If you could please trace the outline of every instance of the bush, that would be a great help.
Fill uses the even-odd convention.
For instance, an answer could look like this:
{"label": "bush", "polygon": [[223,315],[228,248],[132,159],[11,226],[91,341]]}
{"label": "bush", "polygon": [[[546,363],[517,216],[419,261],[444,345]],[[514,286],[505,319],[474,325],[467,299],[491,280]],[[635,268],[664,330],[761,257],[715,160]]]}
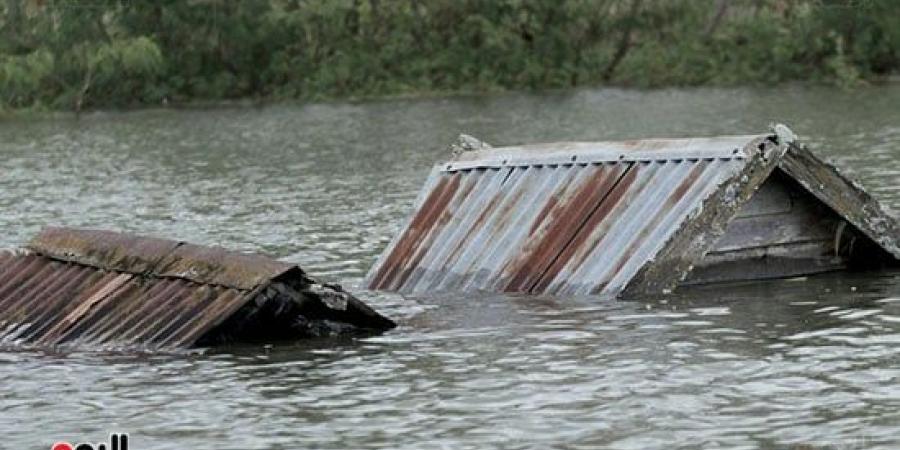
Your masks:
{"label": "bush", "polygon": [[317,99],[335,97],[383,95],[427,91],[538,89],[607,84],[631,86],[716,85],[812,80],[850,86],[897,72],[900,67],[900,11],[891,0],[840,1],[816,0],[666,0],[253,0],[245,1],[211,0],[136,2],[117,0],[34,2],[7,0],[0,10],[0,108],[24,108],[42,105],[63,109],[156,104],[167,99],[174,101],[234,99],[246,97]]}

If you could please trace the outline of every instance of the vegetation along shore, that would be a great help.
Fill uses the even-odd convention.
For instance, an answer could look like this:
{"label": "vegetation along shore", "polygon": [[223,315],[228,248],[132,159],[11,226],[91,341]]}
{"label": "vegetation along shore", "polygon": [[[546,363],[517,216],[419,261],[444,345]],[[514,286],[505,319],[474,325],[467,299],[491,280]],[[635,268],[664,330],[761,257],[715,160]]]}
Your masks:
{"label": "vegetation along shore", "polygon": [[149,2],[129,0],[5,0],[0,10],[0,111],[93,109],[241,99],[276,100],[411,95],[434,92],[530,90],[602,85],[638,87],[760,84],[802,80],[851,86],[895,76],[900,70],[900,9],[893,0],[826,1],[822,0],[407,0],[164,0]]}

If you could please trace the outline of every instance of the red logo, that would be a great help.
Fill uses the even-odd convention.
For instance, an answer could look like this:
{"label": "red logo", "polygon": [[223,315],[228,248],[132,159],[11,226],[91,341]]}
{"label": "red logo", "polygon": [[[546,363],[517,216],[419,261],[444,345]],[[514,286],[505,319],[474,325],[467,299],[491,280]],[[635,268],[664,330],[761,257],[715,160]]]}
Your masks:
{"label": "red logo", "polygon": [[128,450],[128,435],[125,433],[116,433],[114,434],[110,434],[110,441],[108,446],[104,443],[95,444],[83,443],[73,445],[67,442],[57,442],[52,445],[51,450]]}

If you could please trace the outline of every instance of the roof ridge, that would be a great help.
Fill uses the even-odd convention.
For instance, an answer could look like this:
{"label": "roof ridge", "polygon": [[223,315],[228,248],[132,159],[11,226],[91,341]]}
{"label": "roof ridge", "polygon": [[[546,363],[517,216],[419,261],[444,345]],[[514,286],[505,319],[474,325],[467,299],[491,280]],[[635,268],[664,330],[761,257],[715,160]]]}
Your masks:
{"label": "roof ridge", "polygon": [[302,270],[298,265],[280,261],[260,254],[240,252],[217,246],[202,246],[182,241],[134,235],[130,233],[60,227],[46,227],[25,246],[30,250],[53,259],[111,271],[163,278],[177,278],[199,283],[248,290],[290,271]]}

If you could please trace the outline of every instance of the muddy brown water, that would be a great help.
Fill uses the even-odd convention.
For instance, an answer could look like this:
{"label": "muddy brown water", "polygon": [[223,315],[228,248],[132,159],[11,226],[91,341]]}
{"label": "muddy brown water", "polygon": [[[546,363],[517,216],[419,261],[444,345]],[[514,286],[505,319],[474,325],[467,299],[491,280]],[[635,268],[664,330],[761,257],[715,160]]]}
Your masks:
{"label": "muddy brown water", "polygon": [[[101,442],[112,432],[130,433],[132,450],[158,449],[437,448],[453,449],[706,448],[900,448],[900,272],[834,274],[795,280],[696,288],[639,302],[603,301],[598,299],[444,294],[410,298],[361,290],[360,297],[400,322],[400,328],[378,337],[228,347],[200,353],[159,355],[65,351],[0,350],[0,449],[47,449],[54,441]],[[270,254],[302,265],[310,272],[357,290],[366,270],[399,227],[432,163],[447,157],[445,146],[461,131],[498,144],[564,140],[588,140],[754,133],[776,120],[788,123],[818,151],[844,165],[894,211],[900,211],[900,85],[845,90],[795,86],[775,89],[601,90],[438,99],[235,108],[92,113],[81,117],[0,121],[0,247],[20,245],[45,224],[119,229]]]}

